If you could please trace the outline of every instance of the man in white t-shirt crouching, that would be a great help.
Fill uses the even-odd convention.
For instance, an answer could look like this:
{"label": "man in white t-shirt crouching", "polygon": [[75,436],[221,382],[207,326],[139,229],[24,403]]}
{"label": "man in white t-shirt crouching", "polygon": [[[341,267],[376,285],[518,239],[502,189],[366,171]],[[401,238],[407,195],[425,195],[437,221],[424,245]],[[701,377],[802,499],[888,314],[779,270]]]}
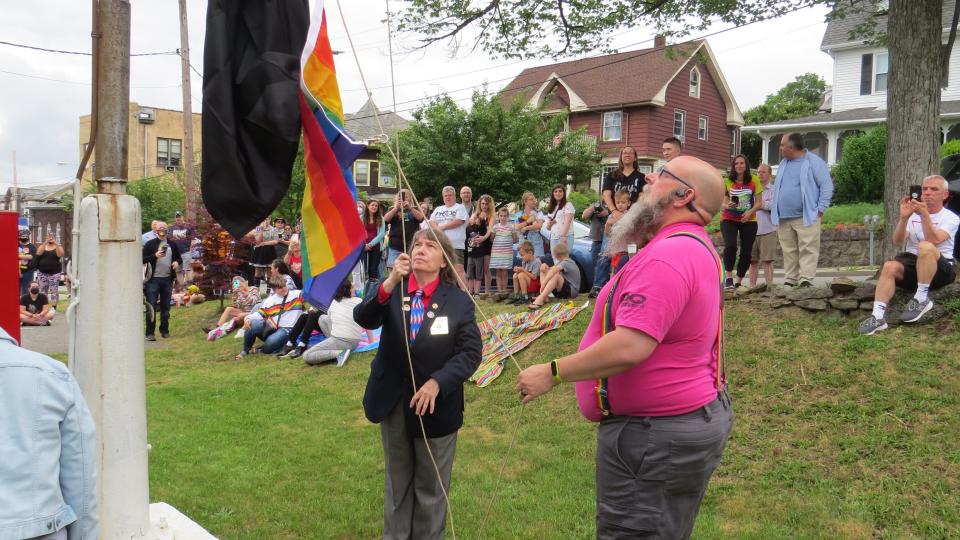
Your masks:
{"label": "man in white t-shirt crouching", "polygon": [[892,236],[893,245],[905,245],[905,251],[884,264],[877,284],[872,315],[860,324],[859,332],[864,335],[870,335],[888,328],[885,318],[887,304],[893,296],[897,286],[907,289],[916,287],[916,294],[908,303],[900,317],[903,322],[909,323],[916,322],[933,307],[933,302],[927,297],[929,289],[937,289],[953,282],[956,278],[953,256],[955,236],[960,225],[960,217],[943,206],[949,195],[948,184],[942,175],[930,175],[923,180],[920,201],[905,196],[900,202],[899,219]]}

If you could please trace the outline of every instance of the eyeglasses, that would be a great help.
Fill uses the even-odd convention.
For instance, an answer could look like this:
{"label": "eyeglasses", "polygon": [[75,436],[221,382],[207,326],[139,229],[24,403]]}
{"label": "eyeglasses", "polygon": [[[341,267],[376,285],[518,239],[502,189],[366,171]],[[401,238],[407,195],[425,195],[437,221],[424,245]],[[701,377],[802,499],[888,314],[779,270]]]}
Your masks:
{"label": "eyeglasses", "polygon": [[[657,171],[659,176],[667,175],[685,186],[690,190],[694,192],[694,197],[686,204],[686,208],[691,212],[696,214],[702,218],[704,217],[700,210],[693,203],[696,197],[696,189],[687,181],[678,176],[666,168],[666,166],[661,166]],[[706,219],[704,223],[709,223],[711,219]]]}

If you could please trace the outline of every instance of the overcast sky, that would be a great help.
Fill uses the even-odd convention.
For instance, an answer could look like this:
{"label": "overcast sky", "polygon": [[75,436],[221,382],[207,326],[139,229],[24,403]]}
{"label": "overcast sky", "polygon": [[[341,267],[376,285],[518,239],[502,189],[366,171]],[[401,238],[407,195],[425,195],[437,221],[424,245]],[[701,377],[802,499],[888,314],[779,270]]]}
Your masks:
{"label": "overcast sky", "polygon": [[[12,154],[15,150],[18,179],[22,186],[58,183],[72,179],[79,161],[79,116],[90,113],[90,57],[29,50],[0,44],[0,188],[6,189],[13,177]],[[829,57],[818,49],[825,27],[826,8],[820,7],[801,10],[780,19],[711,35],[708,40],[742,111],[751,108],[802,73],[815,72],[831,83],[833,67]],[[499,90],[524,68],[553,60],[521,62],[492,58],[480,51],[455,54],[441,45],[421,52],[402,53],[411,46],[410,38],[394,36],[394,64],[397,109],[406,117],[427,97],[444,91],[466,104],[472,88],[487,83],[491,90]],[[0,40],[44,48],[90,52],[90,4],[80,0],[0,0]],[[342,2],[347,23],[375,102],[383,109],[393,109],[384,0],[351,0]],[[182,109],[180,59],[173,54],[131,58],[131,100],[146,106]],[[132,53],[174,52],[179,46],[178,0],[132,0]],[[326,1],[333,49],[345,52],[335,57],[345,112],[354,112],[364,103],[366,96],[335,1]],[[207,0],[188,0],[191,64],[201,71]],[[613,35],[612,42],[623,51],[651,47],[652,31],[639,27]],[[195,72],[192,76],[193,111],[200,111],[202,79]],[[726,29],[721,24],[693,37]]]}

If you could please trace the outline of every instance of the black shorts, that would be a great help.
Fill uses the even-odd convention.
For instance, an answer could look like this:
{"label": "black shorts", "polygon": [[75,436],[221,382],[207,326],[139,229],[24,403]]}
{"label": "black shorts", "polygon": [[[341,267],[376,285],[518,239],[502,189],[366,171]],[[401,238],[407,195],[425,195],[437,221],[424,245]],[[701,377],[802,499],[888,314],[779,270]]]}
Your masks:
{"label": "black shorts", "polygon": [[571,291],[571,287],[568,281],[564,280],[563,284],[557,289],[553,290],[553,297],[560,299],[566,299],[573,298],[574,296]]}
{"label": "black shorts", "polygon": [[[916,268],[917,255],[907,252],[895,255],[894,260],[902,264],[904,268],[903,278],[897,281],[897,286],[910,290],[916,289],[918,284]],[[952,259],[947,259],[941,254],[937,261],[937,268],[930,285],[930,289],[937,289],[954,282],[956,278],[956,273]]]}

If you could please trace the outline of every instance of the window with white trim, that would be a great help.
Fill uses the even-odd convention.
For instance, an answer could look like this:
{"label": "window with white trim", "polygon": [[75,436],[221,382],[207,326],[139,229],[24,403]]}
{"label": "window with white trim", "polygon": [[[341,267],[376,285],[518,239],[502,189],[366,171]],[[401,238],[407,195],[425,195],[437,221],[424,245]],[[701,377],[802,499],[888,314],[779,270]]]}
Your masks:
{"label": "window with white trim", "polygon": [[685,141],[684,133],[685,131],[685,111],[677,109],[675,109],[674,113],[673,136],[681,141]]}
{"label": "window with white trim", "polygon": [[182,156],[182,140],[177,139],[157,138],[157,165],[164,167],[179,167]]}
{"label": "window with white trim", "polygon": [[731,139],[730,156],[734,156],[737,155],[737,132],[734,127],[731,131]]}
{"label": "window with white trim", "polygon": [[623,116],[622,111],[608,111],[603,113],[602,118],[602,141],[618,141],[622,139],[622,120]]}
{"label": "window with white trim", "polygon": [[689,74],[689,95],[696,98],[700,98],[700,73],[698,68],[695,65],[691,70]]}
{"label": "window with white trim", "polygon": [[708,140],[708,126],[709,118],[704,116],[699,116],[698,125],[698,139],[704,141]]}
{"label": "window with white trim", "polygon": [[384,188],[389,188],[394,189],[397,187],[395,178],[391,175],[385,174],[381,174],[379,180],[379,187]]}
{"label": "window with white trim", "polygon": [[888,84],[889,61],[888,52],[882,52],[863,54],[861,60],[860,95],[868,95],[882,92],[886,92]]}
{"label": "window with white trim", "polygon": [[600,178],[601,180],[601,186],[606,182],[612,172],[619,169],[619,164],[614,164],[612,165],[602,165],[601,168]]}
{"label": "window with white trim", "polygon": [[354,182],[356,186],[368,186],[375,185],[379,178],[379,161],[373,160],[358,160],[354,162],[353,168]]}
{"label": "window with white trim", "polygon": [[887,81],[889,68],[888,59],[888,53],[885,52],[881,53],[877,53],[875,59],[874,89],[874,93],[881,92],[885,92],[887,89]]}

